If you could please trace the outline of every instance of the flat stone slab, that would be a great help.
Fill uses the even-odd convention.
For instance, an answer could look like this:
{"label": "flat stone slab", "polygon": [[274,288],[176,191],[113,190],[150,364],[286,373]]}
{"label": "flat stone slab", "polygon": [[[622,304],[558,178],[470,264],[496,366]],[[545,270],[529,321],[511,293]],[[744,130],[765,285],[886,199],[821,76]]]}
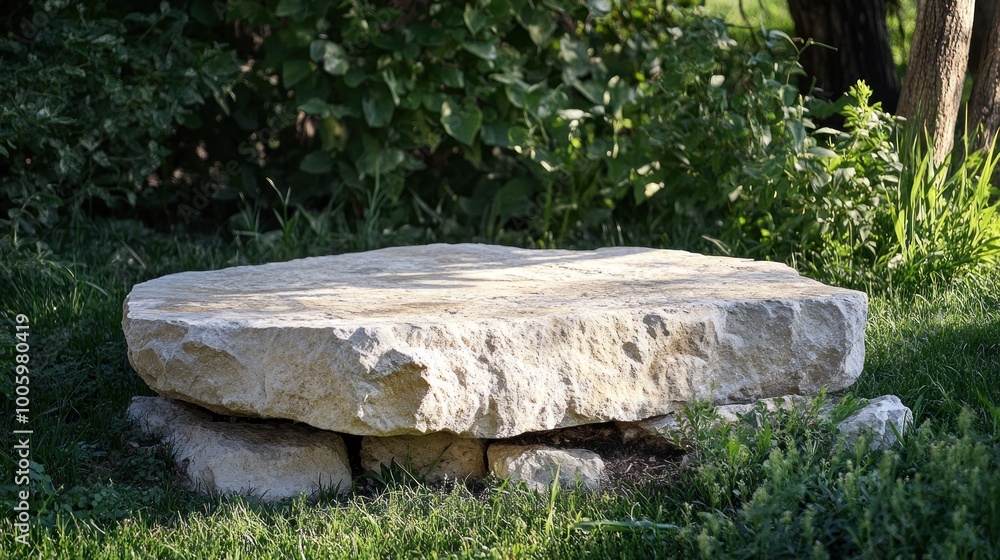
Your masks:
{"label": "flat stone slab", "polygon": [[594,251],[532,250],[477,244],[436,244],[170,275],[136,285],[124,303],[123,324],[131,364],[155,392],[227,414],[293,419],[324,429],[360,435],[379,436],[449,432],[467,437],[504,438],[527,432],[607,421],[635,421],[673,412],[696,399],[710,399],[717,404],[751,402],[761,398],[848,387],[862,371],[867,300],[864,293],[822,285],[781,264],[632,247],[605,248]]}

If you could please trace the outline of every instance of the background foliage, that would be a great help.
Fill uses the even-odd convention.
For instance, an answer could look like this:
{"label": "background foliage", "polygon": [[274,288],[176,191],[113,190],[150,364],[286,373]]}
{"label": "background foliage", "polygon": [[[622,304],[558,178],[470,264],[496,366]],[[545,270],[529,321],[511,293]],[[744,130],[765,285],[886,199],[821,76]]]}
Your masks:
{"label": "background foliage", "polygon": [[[894,118],[869,103],[870,91],[861,83],[836,106],[800,94],[798,53],[812,47],[775,30],[731,35],[726,24],[696,8],[665,2],[480,0],[460,6],[429,0],[331,2],[191,0],[173,4],[103,2],[84,8],[64,2],[35,2],[6,18],[17,30],[0,43],[12,79],[1,112],[0,153],[9,180],[0,197],[7,232],[0,244],[23,251],[46,236],[34,233],[63,217],[132,216],[159,229],[219,233],[259,243],[291,243],[309,236],[330,240],[325,251],[364,249],[390,244],[469,239],[536,247],[642,244],[786,261],[821,279],[867,289],[914,286],[996,261],[1000,231],[987,178],[996,161],[991,151],[933,166]],[[815,124],[837,110],[846,118],[843,132]]]}

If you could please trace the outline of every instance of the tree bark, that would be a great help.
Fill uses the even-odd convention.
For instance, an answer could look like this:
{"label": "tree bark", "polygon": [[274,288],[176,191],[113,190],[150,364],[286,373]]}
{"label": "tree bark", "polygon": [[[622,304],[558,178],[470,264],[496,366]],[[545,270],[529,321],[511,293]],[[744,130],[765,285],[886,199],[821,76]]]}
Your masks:
{"label": "tree bark", "polygon": [[864,80],[873,90],[873,100],[882,102],[884,111],[895,112],[900,91],[900,85],[890,46],[886,17],[886,0],[788,0],[789,9],[794,21],[796,35],[834,48],[813,46],[804,50],[800,60],[808,75],[815,80],[815,86],[823,91],[815,92],[819,97],[834,100],[842,95],[859,80]]}
{"label": "tree bark", "polygon": [[926,132],[933,145],[935,162],[940,163],[953,147],[955,126],[958,114],[969,56],[969,49],[974,17],[974,0],[924,0],[919,2],[917,18],[910,54],[910,60],[900,97],[898,113],[907,118],[919,134]]}
{"label": "tree bark", "polygon": [[993,10],[992,16],[982,42],[977,52],[978,66],[969,105],[969,120],[970,132],[977,133],[973,142],[974,148],[982,148],[992,143],[1000,128],[1000,10]]}
{"label": "tree bark", "polygon": [[968,71],[973,74],[978,75],[981,62],[985,60],[990,35],[993,28],[993,21],[997,0],[975,0],[975,11],[973,28],[970,46]]}

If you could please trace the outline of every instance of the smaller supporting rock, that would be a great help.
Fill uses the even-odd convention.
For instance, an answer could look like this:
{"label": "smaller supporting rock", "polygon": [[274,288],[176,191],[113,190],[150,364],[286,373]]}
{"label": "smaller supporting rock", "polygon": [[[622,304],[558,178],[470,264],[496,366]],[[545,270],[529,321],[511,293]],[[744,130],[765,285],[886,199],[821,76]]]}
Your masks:
{"label": "smaller supporting rock", "polygon": [[872,437],[871,449],[878,449],[895,445],[898,441],[895,431],[902,435],[912,425],[913,419],[911,410],[902,403],[898,397],[891,395],[885,395],[872,400],[865,406],[838,424],[838,428],[845,437],[845,442],[852,447],[863,433],[871,433]]}
{"label": "smaller supporting rock", "polygon": [[489,466],[494,475],[500,478],[509,478],[512,483],[524,482],[531,491],[546,492],[557,475],[560,485],[571,486],[579,482],[582,489],[597,490],[605,477],[603,460],[595,453],[580,449],[569,449],[563,450],[537,445],[522,446],[505,444],[494,444],[489,447],[487,453]]}
{"label": "smaller supporting rock", "polygon": [[214,421],[211,415],[194,407],[161,397],[134,397],[127,414],[145,433],[160,437],[172,446],[177,464],[200,491],[225,494],[249,493],[271,501],[333,488],[345,494],[351,487],[351,476],[347,452],[341,437],[337,434],[284,424],[246,424]]}
{"label": "smaller supporting rock", "polygon": [[[871,400],[868,404],[836,425],[845,436],[845,443],[852,447],[863,432],[871,432],[873,436],[872,449],[892,446],[898,441],[891,426],[895,426],[897,432],[902,433],[912,424],[912,412],[895,396],[887,395]],[[617,422],[625,443],[642,440],[680,449],[690,448],[692,442],[685,437],[684,425],[677,412],[636,422]],[[713,427],[723,424],[735,424],[762,405],[766,411],[773,412],[806,406],[810,399],[801,396],[792,395],[784,397],[764,399],[753,404],[739,404],[719,406],[715,411],[718,417]],[[835,405],[826,403],[819,411],[820,415],[828,415]],[[756,421],[759,427],[761,419],[757,416]]]}
{"label": "smaller supporting rock", "polygon": [[361,447],[361,461],[364,469],[378,472],[382,464],[389,465],[394,461],[398,465],[411,469],[411,472],[429,482],[440,482],[446,477],[451,479],[482,478],[485,474],[484,453],[486,448],[479,439],[462,438],[446,433],[439,432],[434,434],[411,436],[363,437]]}

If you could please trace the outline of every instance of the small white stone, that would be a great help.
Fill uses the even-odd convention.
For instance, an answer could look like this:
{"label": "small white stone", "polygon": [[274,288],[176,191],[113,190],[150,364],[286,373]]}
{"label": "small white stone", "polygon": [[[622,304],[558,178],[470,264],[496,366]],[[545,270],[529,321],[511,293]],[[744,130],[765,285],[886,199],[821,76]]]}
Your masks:
{"label": "small white stone", "polygon": [[562,487],[571,487],[578,483],[583,488],[589,490],[598,490],[604,479],[604,463],[600,456],[590,451],[579,449],[558,449],[537,445],[526,445],[494,444],[489,446],[487,453],[491,472],[499,478],[508,479],[515,484],[524,482],[531,491],[544,492],[548,490],[557,475]]}
{"label": "small white stone", "polygon": [[391,465],[394,460],[397,465],[410,468],[414,474],[422,477],[429,482],[440,482],[446,477],[453,480],[470,478],[477,479],[485,476],[485,446],[479,439],[462,438],[446,433],[436,433],[423,436],[391,436],[385,437],[367,436],[362,439],[361,448],[361,464],[367,470],[378,472],[382,465]]}
{"label": "small white stone", "polygon": [[902,403],[898,397],[891,395],[885,395],[872,400],[865,406],[840,422],[837,426],[841,433],[845,435],[845,441],[850,447],[855,444],[863,433],[870,433],[872,437],[871,449],[877,449],[894,446],[898,441],[894,431],[904,434],[912,426],[913,418],[911,410]]}
{"label": "small white stone", "polygon": [[[873,435],[872,449],[893,446],[898,441],[893,430],[893,425],[901,435],[912,425],[912,413],[896,396],[886,395],[874,399],[837,425],[838,430],[845,435],[845,442],[853,447],[862,433],[869,432]],[[662,444],[681,449],[689,448],[691,443],[685,436],[685,427],[677,412],[636,422],[619,422],[618,426],[626,443],[640,440]],[[801,396],[790,395],[785,397],[764,399],[755,404],[724,405],[716,408],[718,419],[711,427],[717,427],[721,424],[734,424],[754,412],[761,403],[767,411],[787,410],[808,405],[809,399]],[[836,405],[829,403],[819,409],[820,416],[827,417]],[[759,427],[761,418],[756,418]]]}
{"label": "small white stone", "polygon": [[341,437],[337,434],[283,424],[213,422],[210,415],[191,406],[159,397],[134,397],[127,414],[144,432],[161,438],[171,445],[178,465],[201,492],[252,494],[268,500],[278,500],[335,488],[344,494],[351,489],[351,475],[347,453]]}

